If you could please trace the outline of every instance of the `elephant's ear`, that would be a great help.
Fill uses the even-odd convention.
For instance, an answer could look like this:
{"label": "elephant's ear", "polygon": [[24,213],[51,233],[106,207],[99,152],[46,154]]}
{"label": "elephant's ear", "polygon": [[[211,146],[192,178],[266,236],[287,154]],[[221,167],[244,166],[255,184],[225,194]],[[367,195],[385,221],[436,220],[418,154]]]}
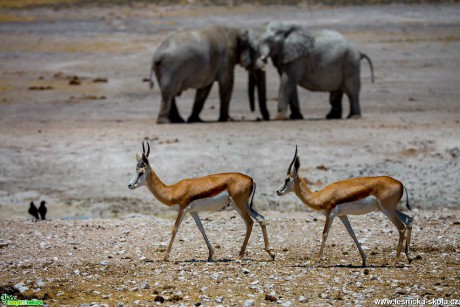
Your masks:
{"label": "elephant's ear", "polygon": [[308,55],[313,47],[314,43],[314,37],[310,33],[299,27],[293,27],[287,34],[283,44],[283,55],[282,59],[283,63],[288,63],[302,56]]}
{"label": "elephant's ear", "polygon": [[240,57],[239,60],[239,64],[243,67],[247,69],[252,65],[253,60],[251,56],[251,52],[253,49],[250,43],[249,32],[247,29],[242,29],[239,31],[238,40],[238,45]]}

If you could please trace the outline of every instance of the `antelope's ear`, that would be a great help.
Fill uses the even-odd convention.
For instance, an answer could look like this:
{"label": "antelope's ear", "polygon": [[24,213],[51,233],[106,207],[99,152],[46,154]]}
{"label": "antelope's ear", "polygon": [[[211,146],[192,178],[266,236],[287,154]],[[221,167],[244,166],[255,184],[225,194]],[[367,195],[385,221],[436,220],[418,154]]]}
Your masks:
{"label": "antelope's ear", "polygon": [[294,167],[294,173],[298,173],[299,167],[300,169],[300,158],[298,156],[295,158]]}
{"label": "antelope's ear", "polygon": [[141,157],[139,156],[140,155],[136,153],[136,160],[138,163],[141,159]]}

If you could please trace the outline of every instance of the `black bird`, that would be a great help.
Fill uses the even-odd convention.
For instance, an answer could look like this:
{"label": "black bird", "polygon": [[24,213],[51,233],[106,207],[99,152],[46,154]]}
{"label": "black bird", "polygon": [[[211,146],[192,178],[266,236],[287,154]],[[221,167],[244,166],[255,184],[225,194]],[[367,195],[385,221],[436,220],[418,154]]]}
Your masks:
{"label": "black bird", "polygon": [[46,202],[43,200],[42,202],[41,200],[40,208],[39,206],[38,211],[42,220],[43,220],[47,219],[45,217],[47,212],[47,208],[45,206]]}
{"label": "black bird", "polygon": [[30,209],[29,207],[28,213],[34,217],[38,220],[39,219],[38,212],[38,211],[35,205],[34,204],[33,200],[30,204]]}

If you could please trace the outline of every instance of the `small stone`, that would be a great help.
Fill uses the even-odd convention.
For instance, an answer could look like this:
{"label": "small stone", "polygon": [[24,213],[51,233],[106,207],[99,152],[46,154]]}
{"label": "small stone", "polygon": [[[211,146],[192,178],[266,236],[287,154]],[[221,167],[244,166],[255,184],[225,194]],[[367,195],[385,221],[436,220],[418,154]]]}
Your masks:
{"label": "small stone", "polygon": [[307,303],[308,301],[307,297],[303,296],[299,296],[298,301],[301,303]]}
{"label": "small stone", "polygon": [[79,276],[80,274],[80,272],[77,268],[75,271],[74,269],[74,274]]}
{"label": "small stone", "polygon": [[161,303],[165,302],[165,298],[163,296],[159,295],[157,295],[154,299],[155,302],[159,302]]}
{"label": "small stone", "polygon": [[131,292],[135,292],[138,291],[138,287],[134,287],[130,289]]}
{"label": "small stone", "polygon": [[25,292],[26,291],[30,289],[24,285],[26,284],[24,282],[20,282],[20,283],[14,285],[13,288],[14,289],[20,292],[21,293]]}
{"label": "small stone", "polygon": [[244,301],[244,302],[242,306],[245,307],[250,307],[254,306],[254,300],[248,300]]}
{"label": "small stone", "polygon": [[245,274],[249,274],[250,272],[247,268],[243,268],[243,273]]}
{"label": "small stone", "polygon": [[364,275],[369,275],[370,272],[368,268],[364,269]]}
{"label": "small stone", "polygon": [[220,304],[221,303],[223,302],[223,298],[221,297],[217,297],[216,299],[215,297],[215,302]]}
{"label": "small stone", "polygon": [[145,290],[150,288],[149,283],[148,285],[147,281],[143,281],[140,285],[140,288]]}
{"label": "small stone", "polygon": [[106,266],[110,264],[110,262],[105,260],[104,260],[100,262],[101,265]]}
{"label": "small stone", "polygon": [[49,248],[49,245],[45,242],[43,241],[39,243],[40,247],[40,248],[45,249],[45,248]]}
{"label": "small stone", "polygon": [[201,288],[201,292],[207,292],[208,291],[208,287],[205,286]]}
{"label": "small stone", "polygon": [[37,279],[36,284],[37,287],[44,287],[45,285],[45,281],[44,283],[43,279]]}
{"label": "small stone", "polygon": [[277,298],[275,296],[268,294],[265,295],[265,300],[271,302],[276,302],[277,300]]}
{"label": "small stone", "polygon": [[117,307],[123,307],[126,305],[124,303],[120,302],[118,302],[117,305]]}

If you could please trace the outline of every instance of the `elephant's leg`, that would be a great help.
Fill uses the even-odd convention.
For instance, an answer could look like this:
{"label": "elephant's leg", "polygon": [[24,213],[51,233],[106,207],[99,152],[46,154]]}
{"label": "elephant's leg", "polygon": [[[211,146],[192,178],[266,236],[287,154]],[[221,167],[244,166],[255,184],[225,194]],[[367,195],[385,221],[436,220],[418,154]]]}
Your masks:
{"label": "elephant's leg", "polygon": [[218,121],[223,122],[227,121],[229,118],[229,108],[233,87],[234,79],[233,75],[233,71],[232,69],[231,73],[223,77],[219,80],[219,93],[221,106],[220,109],[220,115]]}
{"label": "elephant's leg", "polygon": [[304,118],[300,111],[300,106],[298,96],[297,86],[296,85],[289,101],[290,109],[291,110],[290,119],[302,119]]}
{"label": "elephant's leg", "polygon": [[283,72],[281,76],[278,97],[279,98],[278,105],[278,113],[276,119],[281,120],[288,119],[287,114],[287,106],[291,101],[292,96],[296,89],[296,84],[295,80],[286,73]]}
{"label": "elephant's leg", "polygon": [[343,93],[341,90],[338,90],[330,92],[329,102],[330,100],[331,109],[327,115],[326,116],[327,119],[340,119],[342,116],[342,101]]}
{"label": "elephant's leg", "polygon": [[360,79],[359,66],[355,69],[355,73],[349,77],[345,82],[345,92],[349,100],[350,106],[350,112],[347,118],[360,118],[361,114],[359,98],[360,88]]}
{"label": "elephant's leg", "polygon": [[169,118],[172,123],[183,123],[185,122],[183,118],[180,115],[176,104],[176,100],[175,97],[172,99],[170,111]]}
{"label": "elephant's leg", "polygon": [[172,95],[166,93],[167,91],[162,89],[162,101],[160,107],[159,114],[157,119],[157,123],[160,124],[165,123],[169,123],[171,122],[170,118],[169,114],[170,116],[171,105],[174,98]]}
{"label": "elephant's leg", "polygon": [[350,104],[350,112],[347,118],[361,118],[361,113],[359,99],[359,92],[351,94],[347,94]]}
{"label": "elephant's leg", "polygon": [[202,122],[202,121],[199,116],[203,108],[205,102],[209,94],[212,87],[213,83],[212,83],[207,86],[203,88],[197,89],[194,102],[192,113],[188,119],[188,122]]}

